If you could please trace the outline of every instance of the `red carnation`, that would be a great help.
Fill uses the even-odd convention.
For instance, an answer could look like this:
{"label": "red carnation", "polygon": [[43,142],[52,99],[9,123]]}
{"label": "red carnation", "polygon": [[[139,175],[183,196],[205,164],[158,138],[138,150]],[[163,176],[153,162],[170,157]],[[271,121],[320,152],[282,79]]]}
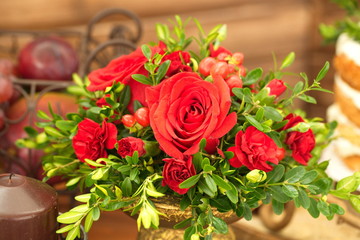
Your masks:
{"label": "red carnation", "polygon": [[138,151],[138,155],[141,156],[145,154],[146,153],[144,149],[144,142],[142,139],[133,137],[125,137],[127,138],[122,138],[122,139],[118,141],[118,149],[117,151],[119,155],[123,158],[124,158],[127,156],[132,156],[135,151]]}
{"label": "red carnation", "polygon": [[[305,132],[293,131],[287,133],[285,142],[289,147],[292,151],[292,157],[298,162],[303,165],[307,165],[307,163],[312,156],[311,152],[315,146],[315,138],[313,133],[311,129]],[[285,120],[289,120],[282,130],[285,130],[291,128],[304,121],[301,117],[293,114],[290,114],[285,117]]]}
{"label": "red carnation", "polygon": [[234,152],[234,157],[228,161],[230,161],[230,165],[234,167],[238,167],[245,166],[251,170],[257,169],[262,170],[267,172],[272,170],[273,166],[269,165],[269,163],[278,164],[281,159],[280,154],[281,150],[271,138],[264,133],[258,130],[255,127],[251,126],[244,131],[239,131],[235,138],[235,146],[228,149],[228,151]]}
{"label": "red carnation", "polygon": [[85,159],[97,160],[99,158],[106,158],[108,155],[106,149],[113,149],[116,142],[117,134],[117,129],[114,124],[103,121],[102,125],[99,124],[90,119],[86,118],[78,124],[78,130],[76,134],[72,140],[72,144],[76,155],[80,161],[85,162]]}

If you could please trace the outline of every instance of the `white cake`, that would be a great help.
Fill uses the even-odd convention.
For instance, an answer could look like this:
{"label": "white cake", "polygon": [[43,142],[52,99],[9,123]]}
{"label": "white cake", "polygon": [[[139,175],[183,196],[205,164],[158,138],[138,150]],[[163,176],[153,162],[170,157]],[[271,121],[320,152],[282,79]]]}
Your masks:
{"label": "white cake", "polygon": [[360,171],[360,43],[352,39],[347,34],[342,34],[339,38],[336,45],[336,55],[334,58],[334,66],[336,71],[334,85],[335,101],[333,105],[328,108],[327,113],[328,122],[335,120],[338,122],[338,126],[336,130],[336,140],[332,143],[334,152],[345,164],[349,169],[356,171]]}

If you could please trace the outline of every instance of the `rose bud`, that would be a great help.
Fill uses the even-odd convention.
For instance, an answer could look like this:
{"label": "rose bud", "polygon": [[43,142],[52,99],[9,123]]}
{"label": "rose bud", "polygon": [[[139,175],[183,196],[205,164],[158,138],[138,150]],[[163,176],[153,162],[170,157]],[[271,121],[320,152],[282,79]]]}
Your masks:
{"label": "rose bud", "polygon": [[162,186],[167,186],[171,189],[179,194],[185,194],[190,189],[188,188],[180,188],[179,186],[182,182],[196,174],[195,168],[192,162],[192,157],[189,157],[184,159],[168,158],[162,159],[165,163],[163,170],[163,175]]}
{"label": "rose bud", "polygon": [[269,88],[269,94],[270,96],[273,95],[277,97],[279,97],[287,88],[282,80],[278,79],[273,79],[268,83],[266,87]]}
{"label": "rose bud", "polygon": [[253,183],[258,183],[263,181],[266,180],[267,176],[266,172],[263,171],[258,169],[257,169],[250,171],[246,176],[247,180],[248,180]]}
{"label": "rose bud", "polygon": [[119,155],[123,158],[124,158],[127,156],[132,156],[135,151],[137,151],[139,156],[141,156],[145,154],[146,153],[144,147],[144,142],[142,139],[133,137],[125,137],[118,141],[118,149],[117,151]]}

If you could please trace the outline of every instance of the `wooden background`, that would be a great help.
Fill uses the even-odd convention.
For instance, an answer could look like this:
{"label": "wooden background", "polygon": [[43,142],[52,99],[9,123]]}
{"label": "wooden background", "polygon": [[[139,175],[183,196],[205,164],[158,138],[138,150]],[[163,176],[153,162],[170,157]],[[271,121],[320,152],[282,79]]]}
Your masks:
{"label": "wooden background", "polygon": [[[273,53],[279,61],[292,51],[296,52],[296,61],[290,70],[297,72],[306,72],[310,78],[314,78],[325,62],[333,59],[334,45],[327,46],[321,45],[321,38],[317,29],[319,22],[332,22],[343,15],[342,11],[328,0],[214,0],[184,0],[180,1],[170,0],[156,0],[152,1],[142,0],[121,1],[95,0],[33,0],[29,1],[19,0],[0,0],[0,7],[2,11],[0,18],[0,30],[36,30],[73,29],[81,31],[85,30],[85,26],[92,17],[101,10],[112,8],[123,8],[131,11],[138,15],[143,23],[144,32],[139,44],[156,39],[154,23],[168,23],[168,19],[173,19],[174,14],[178,14],[184,19],[191,16],[198,19],[203,25],[205,30],[209,30],[217,24],[226,23],[228,28],[228,37],[222,44],[232,51],[242,51],[245,55],[245,65],[250,69],[261,66],[265,71],[273,67]],[[310,106],[302,105],[308,112],[310,116],[314,114],[324,116],[326,108],[333,100],[333,95],[316,93],[319,104]],[[322,83],[325,88],[332,89],[333,80],[333,68]],[[106,23],[97,33],[100,36],[105,35]],[[188,34],[195,33],[195,25],[190,23]]]}

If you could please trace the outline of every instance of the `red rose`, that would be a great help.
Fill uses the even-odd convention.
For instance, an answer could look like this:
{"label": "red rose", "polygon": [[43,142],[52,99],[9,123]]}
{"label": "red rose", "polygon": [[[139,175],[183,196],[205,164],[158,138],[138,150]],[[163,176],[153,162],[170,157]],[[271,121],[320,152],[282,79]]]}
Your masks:
{"label": "red rose", "polygon": [[255,127],[251,126],[244,131],[246,132],[240,131],[238,132],[235,138],[235,146],[228,149],[228,151],[234,152],[234,157],[228,161],[230,161],[230,165],[237,168],[243,165],[252,170],[257,169],[262,170],[267,172],[272,170],[273,166],[269,165],[269,163],[273,163],[277,165],[281,159],[280,154],[281,150],[271,138],[264,133],[258,130]]}
{"label": "red rose", "polygon": [[[142,74],[146,76],[148,75],[148,71],[144,68],[144,64],[148,61],[141,51],[141,48],[138,48],[137,50],[128,55],[124,55],[117,58],[113,60],[105,67],[94,71],[90,73],[88,77],[91,84],[86,88],[90,91],[104,90],[115,82],[119,82],[130,86],[131,92],[131,98],[129,106],[129,110],[132,112],[133,107],[133,103],[136,99],[143,105],[145,105],[145,89],[150,86],[138,82],[132,78],[132,74]],[[163,51],[158,47],[151,47],[153,54]]]}
{"label": "red rose", "polygon": [[231,105],[231,101],[228,87],[223,79],[219,76],[214,76],[214,84],[204,80],[196,73],[185,72],[179,73],[165,80],[156,86],[146,89],[146,99],[149,107],[150,125],[153,130],[155,138],[159,142],[160,146],[169,156],[181,159],[186,155],[191,155],[195,153],[199,150],[199,143],[202,138],[219,138],[225,135],[236,123],[237,117],[235,113],[228,114]]}
{"label": "red rose", "polygon": [[268,83],[266,87],[268,87],[270,90],[269,94],[270,96],[273,95],[277,97],[281,95],[287,88],[282,80],[277,79],[273,79]]}
{"label": "red rose", "polygon": [[72,140],[72,144],[76,155],[80,161],[85,162],[85,159],[97,160],[99,158],[104,158],[108,156],[106,149],[113,149],[116,142],[117,134],[117,129],[114,124],[103,121],[102,125],[99,124],[90,119],[86,118],[78,124],[78,130],[76,134]]}
{"label": "red rose", "polygon": [[125,137],[127,138],[122,138],[122,139],[118,141],[118,149],[117,151],[119,155],[123,158],[124,158],[127,156],[132,156],[135,151],[138,151],[138,155],[141,156],[145,154],[146,153],[144,149],[144,142],[142,139],[133,137]]}
{"label": "red rose", "polygon": [[167,76],[169,77],[177,73],[182,72],[188,72],[192,71],[192,68],[189,66],[185,64],[190,63],[190,55],[188,52],[176,51],[172,53],[164,56],[162,60],[162,62],[163,62],[170,59],[171,63],[167,72],[166,75]]}
{"label": "red rose", "polygon": [[192,158],[190,157],[188,158],[184,159],[168,158],[162,160],[166,162],[165,163],[163,170],[163,179],[162,184],[163,186],[167,186],[174,191],[180,194],[185,194],[190,189],[180,189],[178,185],[190,177],[195,175],[196,173],[195,169],[192,162]]}
{"label": "red rose", "polygon": [[[295,160],[301,164],[306,165],[310,158],[312,157],[311,152],[315,146],[315,138],[313,133],[311,129],[307,130],[309,131],[303,132],[294,131],[287,133],[286,137],[285,142],[289,147],[292,151],[292,156]],[[294,114],[290,114],[285,117],[285,120],[289,120],[282,130],[285,130],[291,128],[304,121],[300,116],[295,116]]]}

